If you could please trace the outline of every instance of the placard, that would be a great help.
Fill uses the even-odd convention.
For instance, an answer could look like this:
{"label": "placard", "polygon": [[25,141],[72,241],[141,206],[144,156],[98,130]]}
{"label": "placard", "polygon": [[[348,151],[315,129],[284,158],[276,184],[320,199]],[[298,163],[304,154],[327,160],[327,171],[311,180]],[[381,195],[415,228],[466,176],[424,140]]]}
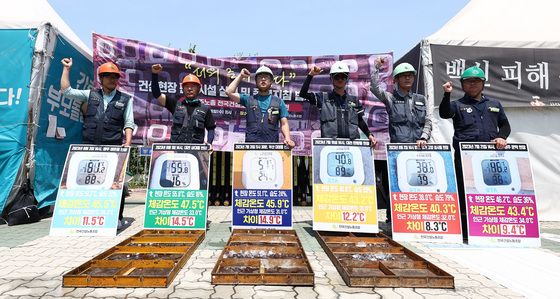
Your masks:
{"label": "placard", "polygon": [[392,234],[394,240],[409,241],[459,243],[463,242],[461,230],[460,212],[456,180],[450,144],[429,144],[419,149],[414,143],[392,143],[387,145],[388,167],[390,191],[392,220]]}
{"label": "placard", "polygon": [[496,150],[494,143],[460,143],[467,212],[468,236],[469,244],[486,245],[501,247],[540,247],[540,234],[537,205],[532,172],[527,144],[508,144],[504,150]]}
{"label": "placard", "polygon": [[210,159],[209,146],[205,144],[153,144],[145,213],[144,228],[153,229],[206,229],[207,218],[209,171]]}
{"label": "placard", "polygon": [[94,235],[105,236],[116,236],[120,204],[130,147],[95,145],[70,145],[60,183],[55,206],[50,232],[50,236],[90,236]]}
{"label": "placard", "polygon": [[233,228],[270,228],[281,229],[292,228],[292,158],[290,149],[286,145],[275,143],[239,143],[234,145],[233,160],[232,224]]}
{"label": "placard", "polygon": [[375,175],[372,150],[369,145],[369,140],[358,140],[315,138],[313,142],[313,230],[378,233],[379,229],[377,221],[377,208]]}

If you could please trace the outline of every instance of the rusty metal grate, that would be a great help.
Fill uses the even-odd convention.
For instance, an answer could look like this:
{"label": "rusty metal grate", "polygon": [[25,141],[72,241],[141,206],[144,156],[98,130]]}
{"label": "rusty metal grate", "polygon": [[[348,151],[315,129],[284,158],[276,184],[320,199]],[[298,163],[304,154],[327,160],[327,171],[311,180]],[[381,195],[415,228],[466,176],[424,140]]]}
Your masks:
{"label": "rusty metal grate", "polygon": [[183,266],[205,237],[205,232],[201,230],[143,230],[78,267],[70,271],[63,276],[63,287],[167,287],[173,280]]}
{"label": "rusty metal grate", "polygon": [[212,284],[235,284],[258,285],[314,285],[314,275],[305,253],[297,235],[293,230],[256,230],[235,229],[231,236],[212,272]]}
{"label": "rusty metal grate", "polygon": [[329,257],[348,286],[365,287],[413,287],[436,288],[454,288],[454,277],[383,234],[373,234],[317,231],[317,239]]}

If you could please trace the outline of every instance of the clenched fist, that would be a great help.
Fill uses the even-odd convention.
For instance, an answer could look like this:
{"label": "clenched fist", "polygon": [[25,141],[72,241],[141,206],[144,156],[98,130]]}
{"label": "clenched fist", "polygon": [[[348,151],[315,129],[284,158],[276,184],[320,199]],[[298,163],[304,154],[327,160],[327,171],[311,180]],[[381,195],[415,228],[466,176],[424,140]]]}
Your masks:
{"label": "clenched fist", "polygon": [[151,67],[152,73],[155,74],[159,74],[162,70],[163,68],[161,64],[153,64]]}
{"label": "clenched fist", "polygon": [[323,72],[323,70],[317,66],[314,65],[311,69],[309,73],[309,75],[314,76],[319,74]]}
{"label": "clenched fist", "polygon": [[448,93],[452,92],[453,89],[452,84],[449,80],[447,83],[446,81],[446,83],[442,85],[444,92],[450,92]]}

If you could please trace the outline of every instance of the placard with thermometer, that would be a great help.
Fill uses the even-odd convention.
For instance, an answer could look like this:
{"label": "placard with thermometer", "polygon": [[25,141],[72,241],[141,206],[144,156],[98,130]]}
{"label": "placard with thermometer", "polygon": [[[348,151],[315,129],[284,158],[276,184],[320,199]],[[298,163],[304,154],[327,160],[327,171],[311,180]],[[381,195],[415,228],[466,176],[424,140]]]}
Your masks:
{"label": "placard with thermometer", "polygon": [[450,144],[429,144],[420,148],[414,143],[390,143],[386,145],[387,151],[387,161],[389,180],[390,201],[393,235],[394,240],[407,241],[458,243],[462,243],[460,212],[451,148]]}
{"label": "placard with thermometer", "polygon": [[95,235],[112,236],[116,234],[117,223],[124,179],[129,151],[129,147],[94,145],[71,145],[66,160],[57,197],[50,234],[58,236]]}
{"label": "placard with thermometer", "polygon": [[373,164],[373,154],[368,140],[359,139],[355,140],[340,139],[316,138],[312,140],[313,147],[312,152],[313,164],[313,229],[318,230],[358,232],[378,232],[375,175]]}
{"label": "placard with thermometer", "polygon": [[[467,212],[467,220],[469,235],[469,244],[486,245],[501,247],[535,247],[540,246],[540,235],[535,192],[527,144],[509,144],[503,149],[497,149],[494,143],[484,143],[460,143],[461,159],[463,170],[463,179],[465,183],[465,193]],[[482,217],[489,214],[493,217]]]}
{"label": "placard with thermometer", "polygon": [[282,144],[272,143],[238,143],[234,145],[233,162],[232,210],[233,214],[232,221],[233,228],[270,228],[283,229],[292,227],[292,161],[290,148]]}
{"label": "placard with thermometer", "polygon": [[152,155],[147,195],[147,202],[145,211],[144,228],[149,229],[206,229],[206,223],[208,200],[208,180],[210,161],[209,145],[201,144],[163,144],[157,143],[152,145]]}

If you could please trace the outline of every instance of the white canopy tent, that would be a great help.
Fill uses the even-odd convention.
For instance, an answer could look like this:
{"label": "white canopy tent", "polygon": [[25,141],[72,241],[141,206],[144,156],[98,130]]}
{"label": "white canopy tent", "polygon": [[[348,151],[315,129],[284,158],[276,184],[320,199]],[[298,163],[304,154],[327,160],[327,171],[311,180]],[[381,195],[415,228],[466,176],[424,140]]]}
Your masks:
{"label": "white canopy tent", "polygon": [[92,51],[73,31],[56,12],[46,0],[20,0],[3,3],[0,13],[0,29],[22,29],[39,28],[48,23],[57,30],[59,34],[63,35],[71,44],[83,54],[91,59],[92,57]]}
{"label": "white canopy tent", "polygon": [[[463,9],[439,30],[425,39],[396,63],[409,62],[417,66],[420,70],[418,90],[427,96],[432,105],[435,103],[433,141],[440,143],[452,143],[453,128],[451,120],[443,120],[438,117],[438,105],[442,82],[436,80],[436,59],[442,59],[434,56],[434,46],[460,46],[461,53],[470,52],[470,56],[483,58],[486,53],[479,47],[494,48],[494,53],[516,49],[538,50],[543,49],[560,49],[560,33],[553,24],[560,9],[560,2],[553,0],[535,0],[531,1],[519,0],[471,0]],[[560,221],[560,202],[558,194],[560,190],[560,156],[557,151],[560,147],[560,108],[552,104],[540,107],[531,107],[528,100],[525,105],[505,108],[513,131],[507,141],[511,143],[525,143],[529,145],[539,211],[539,219],[546,221]],[[559,75],[551,71],[549,77],[552,88]],[[461,89],[457,78],[453,88]],[[504,79],[498,77],[495,82],[503,84]],[[509,90],[515,89],[515,84],[511,83]],[[511,61],[515,62],[518,57],[512,56]],[[560,99],[560,94],[553,95]],[[554,66],[551,62],[550,69]]]}
{"label": "white canopy tent", "polygon": [[[16,198],[19,190],[24,181],[29,177],[34,184],[35,165],[36,135],[41,126],[40,119],[41,105],[44,105],[47,85],[53,82],[55,75],[49,73],[53,61],[55,49],[59,47],[70,49],[78,56],[84,57],[89,62],[83,71],[91,74],[92,51],[86,46],[56,12],[46,0],[19,0],[3,2],[0,12],[0,32],[10,32],[28,30],[27,36],[22,39],[30,40],[33,47],[30,69],[17,69],[18,72],[30,74],[28,82],[22,82],[29,90],[28,98],[26,123],[21,125],[27,126],[27,136],[21,136],[21,140],[13,139],[5,140],[3,146],[25,147],[23,158],[17,170],[11,163],[9,170],[4,169],[10,177],[16,180],[4,179],[0,185],[1,189],[8,192],[7,196],[0,194],[0,203],[7,202],[7,205]],[[26,49],[10,47],[10,45],[4,44],[13,54]],[[11,53],[0,53],[4,59],[30,59],[28,58],[12,58]],[[5,72],[3,78],[10,78],[9,72],[15,71],[3,68],[0,72]],[[13,113],[4,106],[2,113]],[[6,82],[0,82],[2,86],[10,85],[6,79]],[[12,158],[8,157],[0,163],[5,163]],[[5,207],[0,204],[0,212]],[[76,69],[83,69],[80,64]],[[61,149],[66,145],[60,143]],[[48,151],[54,151],[51,147]]]}

